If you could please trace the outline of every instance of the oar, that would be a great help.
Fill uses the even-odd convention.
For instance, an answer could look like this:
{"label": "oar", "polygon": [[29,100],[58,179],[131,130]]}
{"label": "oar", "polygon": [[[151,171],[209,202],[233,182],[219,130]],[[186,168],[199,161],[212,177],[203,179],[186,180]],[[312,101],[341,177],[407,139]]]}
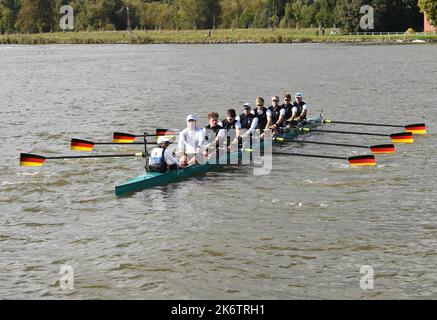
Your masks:
{"label": "oar", "polygon": [[[146,135],[144,134],[140,135],[132,134],[128,133],[114,132],[113,137],[113,142],[116,143],[130,143],[134,142],[136,138],[144,137]],[[158,137],[163,136],[174,137],[179,134],[179,132],[175,130],[163,129],[156,129],[156,134],[147,134],[147,137]]]}
{"label": "oar", "polygon": [[143,135],[138,135],[126,133],[114,132],[113,135],[113,143],[132,143],[134,142],[136,138],[143,137],[144,137],[144,133]]}
{"label": "oar", "polygon": [[392,144],[375,145],[371,146],[359,145],[348,144],[332,143],[325,142],[311,141],[296,140],[283,138],[274,138],[275,141],[282,142],[293,142],[297,143],[314,144],[318,145],[337,146],[349,147],[360,148],[370,149],[372,153],[377,154],[391,154],[395,153],[395,146]]}
{"label": "oar", "polygon": [[371,126],[386,127],[399,128],[403,128],[408,132],[419,135],[423,135],[427,133],[427,128],[425,124],[424,123],[405,125],[406,126],[400,125],[387,124],[369,123],[354,122],[338,121],[326,119],[322,122],[328,124],[343,124],[352,125]]}
{"label": "oar", "polygon": [[[292,153],[276,152],[272,152],[272,155],[283,155],[287,156],[306,157],[326,159],[347,160],[351,166],[376,166],[376,159],[374,155],[365,155],[349,157],[332,156],[324,155],[312,154]],[[247,152],[252,154],[256,150],[248,148],[238,149],[242,152]]]}
{"label": "oar", "polygon": [[122,154],[100,155],[95,155],[73,156],[67,156],[47,157],[38,155],[22,153],[20,155],[20,166],[43,166],[46,160],[56,160],[75,159],[79,159],[102,158],[115,158],[132,157],[136,157],[141,158],[145,157],[144,153],[126,154]]}
{"label": "oar", "polygon": [[[94,147],[97,145],[140,145],[144,146],[144,142],[132,142],[128,143],[126,142],[122,143],[110,142],[95,142],[79,139],[72,139],[71,142],[71,150],[82,151],[93,151]],[[157,145],[157,142],[147,142],[148,145]]]}
{"label": "oar", "polygon": [[375,166],[376,164],[376,160],[374,155],[366,155],[360,156],[346,157],[332,156],[322,155],[310,154],[292,153],[274,152],[271,154],[278,155],[291,156],[304,157],[319,158],[326,159],[347,160],[350,166]]}
{"label": "oar", "polygon": [[324,130],[318,129],[302,128],[298,130],[300,130],[304,132],[313,132],[334,133],[341,134],[362,135],[377,136],[386,137],[390,137],[392,143],[406,143],[410,144],[414,142],[413,135],[411,132],[405,132],[393,134],[383,134],[364,132],[358,132],[342,131]]}

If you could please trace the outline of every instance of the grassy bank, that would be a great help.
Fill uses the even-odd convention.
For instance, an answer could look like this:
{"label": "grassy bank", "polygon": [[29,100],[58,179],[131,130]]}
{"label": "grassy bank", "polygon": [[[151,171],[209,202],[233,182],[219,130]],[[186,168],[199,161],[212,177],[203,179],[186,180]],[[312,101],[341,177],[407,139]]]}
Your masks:
{"label": "grassy bank", "polygon": [[18,34],[0,35],[0,44],[140,44],[163,43],[188,44],[205,43],[303,43],[307,42],[320,43],[410,43],[416,40],[424,40],[428,42],[437,42],[437,35],[330,35],[331,30],[327,29],[324,36],[316,34],[317,29],[303,29],[299,30],[291,29],[278,29],[274,31],[270,29],[239,29],[229,30],[171,31],[134,31],[130,33],[125,31],[63,32],[54,33],[32,34]]}

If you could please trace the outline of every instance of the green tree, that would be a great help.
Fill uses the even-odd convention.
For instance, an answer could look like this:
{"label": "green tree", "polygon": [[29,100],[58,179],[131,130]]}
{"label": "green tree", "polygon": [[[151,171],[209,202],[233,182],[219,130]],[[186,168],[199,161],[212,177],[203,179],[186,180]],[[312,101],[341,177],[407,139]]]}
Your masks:
{"label": "green tree", "polygon": [[366,4],[368,4],[368,0],[338,0],[337,3],[337,11],[336,9],[338,19],[342,26],[345,32],[353,32],[360,31],[360,22],[361,16],[359,12],[361,7]]}
{"label": "green tree", "polygon": [[[359,10],[362,5],[369,4],[374,8],[375,20],[375,31],[405,31],[409,26],[419,30],[423,23],[416,0],[242,0],[0,0],[0,32],[45,32],[59,29],[60,8],[64,3],[73,6],[75,13],[75,26],[77,30],[126,29],[128,20],[127,14],[129,10],[129,19],[131,28],[166,28],[204,29],[218,26],[225,28],[235,27],[244,28],[252,27],[266,28],[278,25],[287,28],[295,26],[308,27],[312,25],[331,26],[335,23],[346,31],[358,31],[361,17]],[[419,0],[420,10],[427,12],[432,22],[437,23],[437,0]]]}
{"label": "green tree", "polygon": [[244,10],[241,14],[238,19],[238,27],[243,28],[247,28],[251,27],[253,23],[254,15],[250,9],[244,9]]}
{"label": "green tree", "polygon": [[432,24],[437,26],[437,0],[419,0],[418,4],[421,10],[421,12],[425,12],[427,15],[429,20]]}
{"label": "green tree", "polygon": [[300,23],[302,27],[309,27],[316,24],[316,15],[319,8],[319,4],[320,3],[316,2],[315,3],[309,4],[304,5],[301,10],[300,19]]}
{"label": "green tree", "polygon": [[54,1],[50,0],[22,0],[22,6],[18,14],[17,25],[20,31],[25,33],[48,32],[53,30]]}
{"label": "green tree", "polygon": [[68,5],[68,1],[66,0],[53,0],[54,4],[54,13],[52,18],[53,22],[52,21],[53,29],[56,31],[61,31],[59,23],[60,21],[60,17],[62,16],[60,12],[60,8],[64,5]]}
{"label": "green tree", "polygon": [[[244,9],[244,5],[243,1],[239,0],[221,0],[220,4],[221,10],[221,27],[225,28],[229,28],[231,27],[239,24],[239,20],[241,15],[242,15]],[[244,18],[241,19],[244,20]]]}
{"label": "green tree", "polygon": [[214,24],[218,25],[220,17],[220,4],[219,0],[176,0],[181,15],[181,19],[185,24],[185,26],[197,29],[205,29],[212,28]]}
{"label": "green tree", "polygon": [[423,19],[419,11],[417,4],[417,0],[405,0],[401,1],[383,0],[373,0],[371,3],[374,9],[375,19],[375,31],[404,31],[410,27],[418,29],[423,25]]}
{"label": "green tree", "polygon": [[284,14],[281,20],[280,25],[281,28],[290,28],[294,26],[295,24],[294,15],[291,2],[290,2],[286,4],[284,10]]}
{"label": "green tree", "polygon": [[97,28],[97,11],[96,2],[91,0],[92,1],[82,0],[74,0],[69,3],[73,7],[75,16],[75,28],[78,30],[92,30]]}
{"label": "green tree", "polygon": [[316,13],[316,21],[319,25],[324,26],[332,26],[335,20],[334,17],[336,4],[336,0],[319,0],[317,1],[318,5],[318,9]]}
{"label": "green tree", "polygon": [[8,32],[8,33],[16,31],[16,22],[19,11],[21,7],[21,0],[0,0],[0,33]]}

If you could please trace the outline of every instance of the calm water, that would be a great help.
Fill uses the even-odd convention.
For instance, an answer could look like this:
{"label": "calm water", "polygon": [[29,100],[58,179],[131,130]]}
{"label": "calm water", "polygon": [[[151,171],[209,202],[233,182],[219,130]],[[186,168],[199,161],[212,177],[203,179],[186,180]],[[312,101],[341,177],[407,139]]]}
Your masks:
{"label": "calm water", "polygon": [[[433,133],[437,122],[437,46],[251,45],[159,45],[137,46],[0,46],[0,132],[1,136],[0,187],[0,298],[75,299],[131,298],[150,299],[186,299],[403,298],[437,298],[437,242],[436,161],[437,139]],[[415,145],[399,146],[397,155],[378,157],[378,168],[350,168],[344,163],[333,160],[275,157],[273,172],[267,177],[255,177],[250,168],[232,168],[119,199],[114,196],[114,186],[142,172],[143,162],[135,159],[51,161],[42,169],[20,168],[17,161],[20,152],[54,155],[72,154],[68,146],[72,137],[110,142],[113,131],[141,132],[158,127],[182,128],[187,113],[197,113],[204,118],[208,111],[218,110],[223,116],[228,107],[240,108],[245,101],[254,101],[256,96],[280,95],[285,91],[303,91],[314,115],[322,111],[331,119],[405,124],[425,121],[429,126],[430,136],[417,138]],[[361,149],[286,144],[281,150],[340,155],[361,154]],[[386,143],[386,138],[314,134],[305,139],[358,144]],[[72,265],[75,276],[74,290],[64,291],[59,288],[61,265]],[[362,290],[359,284],[362,265],[372,265],[375,273],[374,290]],[[371,132],[395,132],[391,129],[338,126],[330,125],[330,129],[367,130]],[[136,151],[135,147],[100,147],[95,153]]]}

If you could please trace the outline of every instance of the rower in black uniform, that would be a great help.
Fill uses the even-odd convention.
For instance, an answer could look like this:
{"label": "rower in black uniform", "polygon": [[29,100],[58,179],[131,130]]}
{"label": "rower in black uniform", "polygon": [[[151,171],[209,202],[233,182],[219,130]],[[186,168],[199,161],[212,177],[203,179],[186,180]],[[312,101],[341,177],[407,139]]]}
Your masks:
{"label": "rower in black uniform", "polygon": [[296,93],[292,111],[292,117],[290,118],[290,122],[287,127],[290,128],[294,126],[296,126],[307,119],[308,107],[308,105],[303,101],[303,97],[302,93]]}
{"label": "rower in black uniform", "polygon": [[265,134],[264,133],[265,130],[269,130],[267,116],[268,110],[264,105],[265,100],[261,97],[256,98],[256,108],[254,108],[252,112],[258,120],[257,127],[258,130],[260,130],[260,138],[263,139]]}
{"label": "rower in black uniform", "polygon": [[273,96],[272,99],[272,104],[268,109],[267,116],[268,122],[267,126],[271,129],[272,129],[274,135],[280,133],[280,129],[282,126],[285,119],[285,109],[282,108],[279,104],[279,97],[277,96]]}

